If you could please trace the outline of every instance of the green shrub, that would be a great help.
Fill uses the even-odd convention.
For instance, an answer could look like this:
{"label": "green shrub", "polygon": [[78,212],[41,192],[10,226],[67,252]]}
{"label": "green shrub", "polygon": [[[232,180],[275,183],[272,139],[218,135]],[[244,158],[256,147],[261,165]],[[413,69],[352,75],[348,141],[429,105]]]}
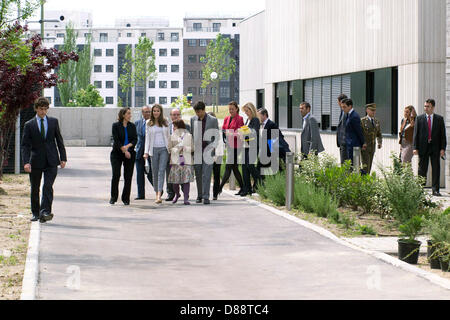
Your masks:
{"label": "green shrub", "polygon": [[372,227],[365,225],[359,225],[358,228],[361,234],[364,235],[376,235],[376,233]]}
{"label": "green shrub", "polygon": [[257,187],[257,191],[260,196],[264,199],[268,199],[277,205],[281,206],[285,204],[285,187],[286,189],[285,173],[279,173],[275,175],[267,176],[264,181],[264,184]]}

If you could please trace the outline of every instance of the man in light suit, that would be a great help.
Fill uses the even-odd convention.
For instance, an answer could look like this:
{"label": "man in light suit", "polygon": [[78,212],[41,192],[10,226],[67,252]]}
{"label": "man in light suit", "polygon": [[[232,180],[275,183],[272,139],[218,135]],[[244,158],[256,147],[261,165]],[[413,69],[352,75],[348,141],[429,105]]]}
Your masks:
{"label": "man in light suit", "polygon": [[341,112],[337,129],[337,136],[336,134],[337,146],[340,151],[340,158],[341,164],[343,164],[347,158],[347,151],[345,137],[345,113],[343,109],[345,105],[341,102],[345,99],[349,99],[348,98],[345,94],[340,94],[337,99],[337,102],[341,109]]}
{"label": "man in light suit", "polygon": [[145,159],[143,158],[145,145],[146,131],[146,122],[150,119],[151,115],[151,108],[148,106],[144,106],[142,109],[142,118],[136,121],[135,124],[137,132],[138,137],[138,141],[135,149],[136,151],[136,158],[135,162],[136,166],[137,184],[138,192],[138,196],[135,200],[145,200],[145,177],[146,175],[148,180],[153,186],[153,180],[151,166],[150,162],[150,158],[148,158],[149,166],[148,172],[145,172]]}
{"label": "man in light suit", "polygon": [[367,146],[366,146],[362,128],[361,125],[361,119],[357,112],[353,108],[353,101],[350,99],[346,99],[342,101],[344,105],[343,109],[345,114],[345,136],[347,151],[346,157],[347,156],[346,160],[351,160],[352,166],[354,165],[353,160],[353,147],[359,147],[365,150]]}
{"label": "man in light suit", "polygon": [[[196,116],[192,117],[190,121],[191,132],[194,142],[194,167],[196,178],[197,189],[198,195],[196,203],[202,203],[206,205],[210,205],[210,191],[211,179],[214,161],[214,155],[217,144],[220,140],[221,133],[219,130],[218,119],[206,113],[206,106],[201,100],[195,104],[194,109]],[[206,157],[209,153],[212,157]]]}
{"label": "man in light suit", "polygon": [[434,196],[441,196],[440,192],[440,158],[445,159],[445,153],[447,145],[446,130],[444,120],[442,116],[435,114],[435,101],[432,99],[428,99],[424,104],[425,113],[417,117],[415,124],[413,144],[414,146],[414,155],[419,155],[419,175],[426,178],[428,170],[429,159],[431,160],[432,170],[432,191]]}
{"label": "man in light suit", "polygon": [[[173,184],[169,183],[168,184],[170,171],[171,170],[170,161],[170,156],[168,159],[168,163],[166,169],[166,179],[167,183],[166,186],[166,190],[168,194],[168,196],[165,200],[166,202],[173,201],[175,194],[173,187]],[[181,112],[179,109],[175,108],[170,111],[170,117],[171,121],[169,124],[169,131],[170,135],[172,135],[174,130],[173,129],[173,123],[178,120],[182,120],[181,117]],[[186,130],[190,132],[190,127],[187,123],[186,126]]]}
{"label": "man in light suit", "polygon": [[[39,221],[42,223],[52,220],[53,185],[57,175],[57,168],[59,164],[62,170],[67,162],[65,146],[60,131],[58,120],[54,118],[46,116],[49,106],[49,102],[46,98],[42,97],[37,99],[35,105],[36,117],[25,123],[22,144],[22,154],[25,172],[29,173],[31,188],[31,207],[33,216],[31,221]],[[43,174],[44,180],[41,203],[39,201],[40,185]]]}
{"label": "man in light suit", "polygon": [[318,122],[311,114],[311,105],[307,102],[302,102],[300,105],[300,111],[302,115],[303,119],[303,128],[301,136],[301,152],[303,158],[307,158],[310,153],[313,152],[317,155],[324,150],[319,130]]}

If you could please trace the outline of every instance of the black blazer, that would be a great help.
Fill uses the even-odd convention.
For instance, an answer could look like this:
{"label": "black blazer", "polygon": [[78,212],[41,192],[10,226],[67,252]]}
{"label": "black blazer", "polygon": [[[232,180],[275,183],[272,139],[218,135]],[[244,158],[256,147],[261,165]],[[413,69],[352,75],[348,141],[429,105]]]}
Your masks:
{"label": "black blazer", "polygon": [[47,116],[48,129],[46,139],[42,138],[36,117],[25,123],[22,142],[22,154],[23,164],[31,164],[31,168],[43,169],[47,167],[57,167],[61,161],[67,162],[65,146],[60,131],[58,119]]}
{"label": "black blazer", "polygon": [[[121,154],[123,154],[120,148],[124,146],[125,136],[125,129],[122,122],[116,122],[112,124],[113,145],[113,151]],[[130,153],[135,152],[134,148],[136,145],[138,140],[136,127],[134,123],[128,122],[126,129],[128,134],[128,141],[133,145],[128,150]]]}
{"label": "black blazer", "polygon": [[[428,141],[428,128],[427,115],[423,114],[416,118],[414,130],[414,136],[413,140],[414,150],[418,150],[420,157],[426,156]],[[435,114],[433,116],[432,131],[431,135],[432,141],[431,143],[432,153],[439,154],[440,150],[446,150],[447,144],[446,134],[446,130],[443,117],[439,115]]]}
{"label": "black blazer", "polygon": [[[269,139],[270,141],[271,139],[271,130],[278,130],[279,136],[279,153],[281,158],[285,160],[286,154],[286,153],[291,152],[289,148],[289,144],[285,141],[284,136],[276,123],[275,123],[269,119],[263,129],[267,130],[267,144]],[[267,152],[267,156],[269,156],[270,158],[271,153],[268,147]]]}

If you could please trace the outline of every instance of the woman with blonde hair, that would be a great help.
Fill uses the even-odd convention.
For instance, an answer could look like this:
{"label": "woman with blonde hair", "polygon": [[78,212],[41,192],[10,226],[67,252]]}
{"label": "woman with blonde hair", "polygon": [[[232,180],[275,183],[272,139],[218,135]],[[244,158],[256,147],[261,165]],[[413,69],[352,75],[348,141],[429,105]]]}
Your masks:
{"label": "woman with blonde hair", "polygon": [[156,198],[155,202],[159,204],[162,203],[161,197],[162,195],[164,183],[165,173],[169,157],[169,145],[170,137],[168,123],[163,114],[163,106],[156,104],[152,107],[151,114],[151,118],[147,121],[145,146],[144,153],[144,159],[151,157],[151,162],[153,177],[153,184],[156,194]]}
{"label": "woman with blonde hair", "polygon": [[400,152],[401,163],[410,163],[412,159],[413,155],[413,141],[415,121],[417,116],[416,112],[414,107],[410,105],[410,106],[405,107],[404,112],[404,118],[402,119],[400,132],[399,133],[399,139],[400,137],[399,144],[401,145]]}
{"label": "woman with blonde hair", "polygon": [[[247,115],[247,119],[245,125],[250,129],[250,133],[242,135],[241,136],[243,140],[244,148],[244,164],[242,165],[243,179],[244,185],[243,190],[241,196],[250,195],[255,192],[255,186],[259,183],[261,178],[255,164],[257,160],[259,142],[259,138],[260,122],[257,116],[257,111],[255,107],[252,103],[248,103],[243,106],[243,112]],[[252,187],[251,181],[251,177],[253,177],[254,183]],[[257,147],[253,150],[251,149]]]}
{"label": "woman with blonde hair", "polygon": [[170,156],[170,171],[168,179],[168,183],[174,184],[173,185],[175,196],[173,200],[173,204],[177,203],[177,202],[180,197],[180,186],[182,186],[184,197],[184,205],[190,205],[189,200],[190,183],[194,181],[195,177],[193,165],[194,163],[192,153],[194,149],[192,136],[186,128],[186,126],[183,120],[175,120],[173,123],[173,133],[170,138],[169,144]]}

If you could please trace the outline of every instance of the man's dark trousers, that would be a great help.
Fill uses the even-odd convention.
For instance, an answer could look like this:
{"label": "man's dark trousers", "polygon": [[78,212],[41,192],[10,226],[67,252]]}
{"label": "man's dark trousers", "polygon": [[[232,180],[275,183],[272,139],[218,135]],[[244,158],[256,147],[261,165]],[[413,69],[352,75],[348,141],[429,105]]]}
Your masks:
{"label": "man's dark trousers", "polygon": [[[145,175],[152,186],[153,184],[153,179],[152,175],[151,164],[149,170],[149,171],[146,175],[145,170],[145,159],[141,157],[140,159],[136,159],[135,163],[136,165],[137,182],[138,190],[138,198],[140,198],[144,199],[145,197]],[[149,158],[149,162],[150,164],[150,159]]]}
{"label": "man's dark trousers", "polygon": [[440,187],[440,151],[438,154],[435,150],[434,153],[432,149],[431,143],[428,143],[427,149],[425,155],[419,157],[419,167],[418,174],[426,179],[427,177],[428,171],[429,159],[431,161],[432,171],[432,190],[439,193]]}
{"label": "man's dark trousers", "polygon": [[[52,213],[53,191],[53,185],[57,175],[57,167],[48,166],[43,169],[33,168],[30,174],[31,194],[31,198],[32,214],[35,216]],[[42,177],[44,174],[44,181],[42,193],[41,204],[39,198],[40,188]]]}

